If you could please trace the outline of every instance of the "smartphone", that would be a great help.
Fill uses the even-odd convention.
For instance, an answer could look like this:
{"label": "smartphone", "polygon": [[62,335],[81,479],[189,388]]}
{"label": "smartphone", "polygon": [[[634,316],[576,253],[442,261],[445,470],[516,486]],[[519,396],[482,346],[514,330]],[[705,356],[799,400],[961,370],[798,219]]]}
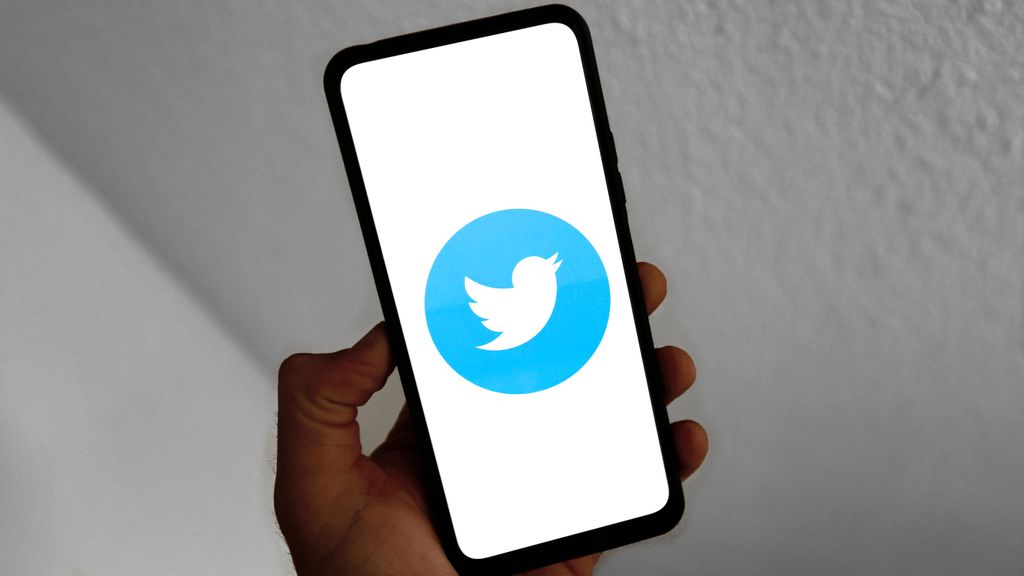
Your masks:
{"label": "smartphone", "polygon": [[568,559],[665,533],[679,521],[684,507],[660,380],[627,222],[626,205],[588,29],[580,14],[564,6],[544,6],[350,47],[336,54],[325,71],[326,93],[408,405],[418,436],[435,526],[452,565],[462,573],[511,573]]}

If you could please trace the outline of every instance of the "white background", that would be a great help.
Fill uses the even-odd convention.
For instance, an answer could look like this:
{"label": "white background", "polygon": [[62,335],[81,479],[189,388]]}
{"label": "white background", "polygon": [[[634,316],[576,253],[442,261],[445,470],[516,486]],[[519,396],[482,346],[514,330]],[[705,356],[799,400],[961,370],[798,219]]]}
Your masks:
{"label": "white background", "polygon": [[[628,198],[638,257],[658,263],[669,277],[669,298],[652,319],[656,342],[683,344],[698,360],[698,383],[670,412],[703,421],[713,443],[706,465],[686,484],[687,514],[673,534],[604,555],[598,574],[1022,574],[1024,568],[1024,237],[1024,62],[1024,4],[1017,1],[574,2],[591,25]],[[0,225],[0,572],[15,574],[282,574],[289,560],[275,544],[269,488],[273,473],[274,389],[277,364],[290,351],[335,349],[351,342],[381,317],[322,89],[323,66],[340,47],[523,6],[529,3],[448,0],[274,3],[223,1],[7,0],[0,6]],[[359,415],[367,445],[379,443],[401,405],[401,388],[392,380]],[[214,447],[242,458],[187,459]],[[133,439],[137,453],[100,439]]]}
{"label": "white background", "polygon": [[[345,72],[340,86],[370,202],[459,544],[467,556],[482,558],[652,513],[664,506],[668,491],[637,341],[577,41],[571,30],[562,24],[551,24],[358,65]],[[560,385],[524,396],[495,393],[470,383],[449,367],[431,340],[424,311],[426,281],[437,254],[454,233],[479,216],[509,208],[528,208],[550,213],[570,223],[591,241],[606,266],[611,290],[610,316],[604,339],[586,366]]]}

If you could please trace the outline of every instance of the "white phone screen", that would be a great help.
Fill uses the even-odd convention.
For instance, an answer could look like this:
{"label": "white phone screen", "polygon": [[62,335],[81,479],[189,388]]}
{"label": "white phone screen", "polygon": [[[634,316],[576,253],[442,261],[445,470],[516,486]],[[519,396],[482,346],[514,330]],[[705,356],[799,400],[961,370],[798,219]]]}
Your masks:
{"label": "white phone screen", "polygon": [[654,513],[666,504],[669,492],[620,253],[578,43],[573,31],[563,24],[546,24],[357,64],[343,74],[340,89],[457,540],[466,556],[480,559]]}

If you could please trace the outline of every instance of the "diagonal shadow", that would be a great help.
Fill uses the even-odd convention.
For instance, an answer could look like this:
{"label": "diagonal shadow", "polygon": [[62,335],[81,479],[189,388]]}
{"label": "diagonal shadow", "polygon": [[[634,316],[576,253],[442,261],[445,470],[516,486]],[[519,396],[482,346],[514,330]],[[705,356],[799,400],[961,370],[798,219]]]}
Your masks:
{"label": "diagonal shadow", "polygon": [[298,6],[275,3],[255,5],[237,0],[214,3],[185,0],[173,3],[145,0],[128,4],[107,0],[85,3],[68,0],[13,0],[0,7],[0,94],[56,154],[192,294],[197,302],[269,373],[286,354],[299,350],[324,350],[352,340],[381,316],[322,90],[322,68],[339,47],[515,8],[498,2],[453,4],[440,0],[383,5],[351,6],[320,0]]}
{"label": "diagonal shadow", "polygon": [[[322,349],[350,339],[380,316],[320,87],[321,67],[338,46],[356,41],[359,25],[325,3],[298,14],[267,6],[242,18],[224,6],[152,2],[134,3],[15,2],[0,9],[0,94],[46,143],[180,282],[258,364],[271,371],[283,355],[299,349]],[[337,32],[323,35],[324,14]],[[318,37],[320,47],[304,42]]]}

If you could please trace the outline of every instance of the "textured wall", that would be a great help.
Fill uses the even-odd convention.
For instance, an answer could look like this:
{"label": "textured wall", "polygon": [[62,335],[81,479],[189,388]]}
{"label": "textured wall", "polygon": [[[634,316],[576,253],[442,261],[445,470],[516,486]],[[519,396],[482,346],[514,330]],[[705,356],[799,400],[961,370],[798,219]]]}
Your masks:
{"label": "textured wall", "polygon": [[[653,321],[657,338],[691,348],[701,370],[698,385],[672,412],[705,421],[713,443],[707,466],[688,484],[688,515],[673,535],[609,554],[603,573],[835,573],[1020,574],[1024,567],[1024,266],[1024,2],[972,1],[577,3],[591,25],[630,205],[638,254],[666,269],[671,285],[669,300]],[[321,68],[339,47],[525,5],[517,2],[207,2],[7,0],[0,7],[0,92],[71,174],[147,247],[198,308],[219,324],[262,371],[262,381],[239,374],[261,396],[272,386],[275,365],[288,351],[339,348],[380,316],[320,85]],[[31,404],[13,381],[32,381],[33,362],[12,363],[2,357],[3,429],[24,430],[21,415],[60,413],[62,405]],[[57,566],[56,572],[111,573],[110,551],[78,563],[47,546],[45,534],[19,545],[15,567]],[[0,497],[0,508],[27,517],[27,506],[40,506],[84,549],[116,550],[119,542],[89,532],[55,504],[30,503],[9,492]],[[402,398],[393,385],[365,411],[367,441],[376,443]],[[86,475],[105,464],[99,452],[72,464],[42,459],[37,466]],[[0,295],[14,309],[37,307],[32,285],[5,286]],[[130,538],[151,546],[176,532],[158,525],[134,527]],[[0,199],[37,193],[30,179],[2,179]],[[139,552],[135,565],[145,573],[172,573],[175,568]],[[85,374],[101,374],[109,359],[85,357]],[[118,384],[95,375],[89,385],[120,395]],[[164,344],[186,357],[197,351],[168,337]],[[225,399],[199,390],[193,400],[204,405]],[[20,339],[9,325],[3,325],[1,343]],[[225,420],[223,434],[238,434],[239,420]],[[0,471],[17,464],[5,450]],[[224,388],[240,384],[221,369]],[[1,131],[0,147],[17,145]],[[171,402],[168,416],[187,408]],[[24,169],[50,170],[42,161]]]}

